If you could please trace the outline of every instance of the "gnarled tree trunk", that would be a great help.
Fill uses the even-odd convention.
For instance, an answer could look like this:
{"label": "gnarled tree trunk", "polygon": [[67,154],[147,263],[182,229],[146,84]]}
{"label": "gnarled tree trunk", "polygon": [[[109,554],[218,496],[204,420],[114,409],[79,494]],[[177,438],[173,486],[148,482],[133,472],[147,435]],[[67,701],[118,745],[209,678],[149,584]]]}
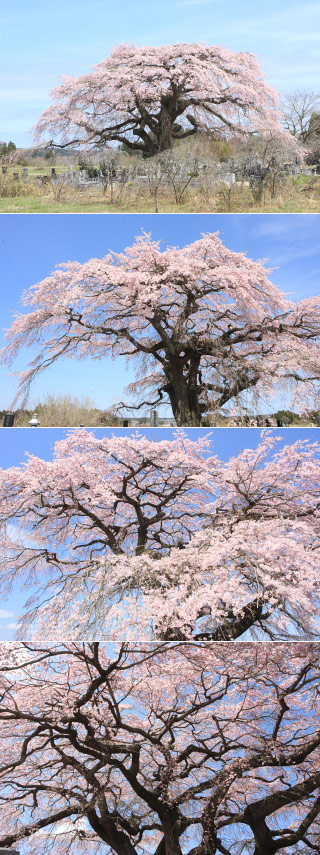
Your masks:
{"label": "gnarled tree trunk", "polygon": [[159,119],[159,131],[158,135],[159,147],[159,152],[162,152],[172,148],[172,141],[173,119],[171,111],[169,105],[164,102],[162,103]]}
{"label": "gnarled tree trunk", "polygon": [[194,377],[185,377],[179,360],[173,361],[167,374],[169,382],[165,388],[165,390],[169,396],[172,409],[176,422],[179,427],[188,426],[200,426],[202,419],[202,410],[199,398],[199,394],[200,390]]}

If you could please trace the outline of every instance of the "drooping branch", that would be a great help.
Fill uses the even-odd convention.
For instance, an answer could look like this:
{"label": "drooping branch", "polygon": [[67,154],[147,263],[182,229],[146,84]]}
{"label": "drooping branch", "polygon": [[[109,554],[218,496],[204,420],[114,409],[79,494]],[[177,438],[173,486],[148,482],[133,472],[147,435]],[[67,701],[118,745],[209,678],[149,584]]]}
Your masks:
{"label": "drooping branch", "polygon": [[[307,854],[316,851],[320,812],[319,783],[319,646],[315,644],[234,644],[231,655],[226,644],[177,643],[112,645],[82,642],[63,644],[3,644],[0,651],[0,845],[9,846],[27,840],[36,847],[40,841],[45,852],[67,853],[72,845],[80,849],[93,845],[101,852],[107,845],[115,855],[136,855],[143,847],[159,855],[206,855],[212,850],[223,855],[234,855],[235,844],[255,846],[255,855],[275,855],[303,842]],[[8,738],[13,762],[19,754],[22,768],[9,771]],[[28,738],[28,751],[22,749]]]}
{"label": "drooping branch", "polygon": [[284,388],[304,402],[314,400],[318,392],[320,377],[319,353],[320,319],[320,298],[311,297],[296,304],[287,300],[271,282],[263,264],[251,260],[243,253],[232,252],[224,247],[217,234],[205,236],[184,249],[171,248],[162,253],[158,244],[145,234],[123,253],[81,264],[75,262],[65,265],[25,295],[24,302],[33,307],[29,313],[18,316],[8,336],[11,342],[2,354],[9,363],[21,346],[39,346],[38,353],[28,371],[21,377],[21,395],[29,392],[31,382],[40,372],[62,357],[125,357],[132,360],[137,370],[137,378],[128,389],[136,399],[120,405],[132,410],[170,403],[178,426],[199,426],[205,414],[221,412],[226,405],[249,406],[244,397],[247,390],[257,406],[261,397],[270,401],[277,392],[282,395]]}
{"label": "drooping branch", "polygon": [[68,79],[52,93],[56,103],[43,114],[36,127],[36,138],[44,144],[49,133],[51,146],[82,145],[102,148],[110,141],[118,141],[132,150],[137,150],[148,156],[170,149],[174,141],[184,139],[202,129],[223,138],[232,132],[243,136],[272,129],[284,135],[276,92],[265,84],[261,70],[255,57],[247,53],[234,53],[226,48],[201,44],[178,44],[169,46],[139,48],[123,45],[116,48],[108,59],[98,65],[91,74]]}

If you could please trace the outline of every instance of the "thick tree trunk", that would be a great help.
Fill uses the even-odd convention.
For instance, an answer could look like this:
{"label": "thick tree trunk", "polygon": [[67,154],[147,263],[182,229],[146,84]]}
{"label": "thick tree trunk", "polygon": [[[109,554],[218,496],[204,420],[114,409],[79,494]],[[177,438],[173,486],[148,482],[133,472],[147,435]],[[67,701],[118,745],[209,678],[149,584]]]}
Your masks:
{"label": "thick tree trunk", "polygon": [[180,844],[180,831],[178,830],[177,823],[175,818],[169,815],[163,818],[162,822],[164,834],[165,848],[165,855],[182,855],[182,852]]}
{"label": "thick tree trunk", "polygon": [[248,805],[245,811],[245,817],[254,835],[255,845],[254,855],[275,855],[278,848],[277,842],[274,839],[264,817],[259,815],[259,807],[255,807],[254,805]]}
{"label": "thick tree trunk", "polygon": [[255,846],[254,855],[275,855],[276,851],[277,851],[275,847],[273,846],[269,847],[264,843],[263,842],[262,846],[258,845]]}
{"label": "thick tree trunk", "polygon": [[173,121],[170,108],[166,103],[163,103],[161,109],[159,120],[159,129],[158,136],[159,152],[165,151],[171,148],[173,140],[172,139]]}
{"label": "thick tree trunk", "polygon": [[102,840],[109,846],[119,855],[138,855],[135,847],[131,842],[129,836],[119,829],[116,824],[110,816],[106,818],[102,821],[97,815],[95,810],[93,809],[87,811],[87,817],[90,825],[99,837]]}
{"label": "thick tree trunk", "polygon": [[186,426],[196,427],[201,426],[201,420],[202,422],[201,413],[194,407],[192,407],[192,403],[188,399],[186,400],[181,396],[177,403],[176,407],[173,411],[176,422],[179,427],[188,427]]}
{"label": "thick tree trunk", "polygon": [[197,388],[190,388],[185,380],[181,372],[172,371],[171,377],[171,381],[166,388],[169,396],[172,409],[176,422],[179,427],[190,426],[195,426],[197,427],[201,425],[202,418],[198,392]]}
{"label": "thick tree trunk", "polygon": [[271,836],[270,832],[265,823],[263,823],[263,827],[260,827],[260,823],[254,830],[253,825],[252,828],[255,838],[255,844],[254,855],[274,855],[277,851],[277,844],[273,840]]}
{"label": "thick tree trunk", "polygon": [[[239,615],[235,614],[232,619],[218,627],[215,631],[209,634],[197,634],[193,636],[193,640],[197,641],[233,641],[240,637],[249,629],[253,627],[258,620],[262,618],[264,602],[258,597],[246,605],[241,611]],[[171,641],[188,640],[189,636],[187,630],[192,630],[191,626],[185,629],[174,627],[163,630],[160,636],[164,641]]]}
{"label": "thick tree trunk", "polygon": [[262,616],[264,603],[263,600],[258,597],[246,605],[241,611],[239,615],[234,614],[232,621],[227,622],[217,629],[210,639],[216,641],[223,640],[231,641],[236,639],[243,635],[248,629],[252,628],[255,624]]}

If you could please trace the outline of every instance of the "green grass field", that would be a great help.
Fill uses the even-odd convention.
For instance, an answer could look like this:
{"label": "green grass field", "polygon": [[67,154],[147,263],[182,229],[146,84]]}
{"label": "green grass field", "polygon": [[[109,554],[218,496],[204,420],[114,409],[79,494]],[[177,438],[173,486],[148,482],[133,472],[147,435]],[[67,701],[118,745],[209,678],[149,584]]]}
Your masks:
{"label": "green grass field", "polygon": [[[188,190],[182,202],[178,205],[169,189],[159,194],[158,207],[159,213],[207,213],[211,212],[222,213],[228,212],[271,213],[320,213],[320,178],[310,180],[309,176],[302,175],[292,179],[282,186],[275,197],[266,196],[265,200],[255,203],[249,188],[238,185],[233,187],[229,196],[227,189],[216,192],[205,192],[205,188]],[[9,213],[153,213],[155,209],[155,201],[147,190],[135,194],[135,186],[125,190],[120,200],[111,205],[108,189],[106,194],[94,188],[83,190],[47,185],[40,187],[30,182],[30,193],[28,183],[20,181],[16,189],[11,181],[13,196],[8,191],[0,199],[0,213]],[[34,175],[49,174],[49,167],[38,168],[34,167]],[[62,167],[57,167],[57,171],[67,171]]]}
{"label": "green grass field", "polygon": [[[34,177],[38,175],[44,176],[45,175],[51,175],[51,170],[53,167],[58,175],[69,171],[69,164],[58,164],[51,161],[47,162],[43,159],[40,159],[37,164],[27,164],[28,172],[29,177]],[[20,165],[8,165],[7,172],[8,177],[18,172],[22,179],[24,173],[24,167]],[[73,171],[77,171],[80,167],[76,164],[72,164]]]}

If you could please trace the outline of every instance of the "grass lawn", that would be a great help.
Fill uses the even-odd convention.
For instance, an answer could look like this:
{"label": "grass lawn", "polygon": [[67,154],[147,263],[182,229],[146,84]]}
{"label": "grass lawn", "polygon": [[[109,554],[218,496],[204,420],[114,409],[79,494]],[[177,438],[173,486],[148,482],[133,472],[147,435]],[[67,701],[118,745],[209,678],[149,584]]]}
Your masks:
{"label": "grass lawn", "polygon": [[[251,192],[245,186],[235,185],[230,194],[222,191],[208,195],[201,190],[193,189],[186,192],[184,200],[179,205],[175,202],[171,191],[159,196],[158,209],[159,213],[242,213],[320,213],[320,180],[310,181],[308,176],[302,175],[287,182],[273,199],[269,195],[264,202],[254,203]],[[154,198],[147,192],[134,196],[134,187],[128,192],[123,194],[121,201],[114,204],[110,203],[109,190],[106,195],[96,189],[89,189],[78,191],[72,188],[62,188],[59,196],[59,188],[43,187],[30,188],[30,194],[24,191],[21,195],[0,197],[0,213],[9,213],[155,213]],[[37,175],[42,170],[37,169]]]}

